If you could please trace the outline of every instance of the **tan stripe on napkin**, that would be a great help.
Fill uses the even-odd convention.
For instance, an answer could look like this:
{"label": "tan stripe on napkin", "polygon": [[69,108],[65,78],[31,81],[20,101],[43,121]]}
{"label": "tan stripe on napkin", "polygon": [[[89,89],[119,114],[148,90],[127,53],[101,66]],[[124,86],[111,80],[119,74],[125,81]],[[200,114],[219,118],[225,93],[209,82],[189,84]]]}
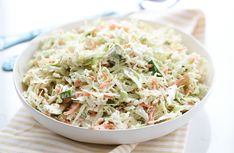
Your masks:
{"label": "tan stripe on napkin", "polygon": [[183,146],[185,139],[187,131],[187,127],[182,128],[172,133],[157,140],[154,140],[139,144],[123,145],[116,146],[104,145],[89,144],[78,142],[65,138],[54,133],[50,131],[42,126],[32,118],[25,108],[21,108],[19,112],[15,115],[16,117],[11,121],[9,125],[0,131],[0,150],[8,152],[33,153],[43,152],[52,153],[57,152],[70,153],[74,153],[78,152],[87,153],[98,152],[102,153],[107,152],[115,153],[124,152],[137,152],[135,153],[141,152],[144,150],[148,152],[155,152],[159,150],[167,152],[174,146],[174,150],[183,149]]}
{"label": "tan stripe on napkin", "polygon": [[[138,153],[146,152],[149,153],[183,153],[185,147],[188,130],[187,126],[181,128],[166,136],[156,139],[138,144],[120,145],[102,145],[83,143],[74,141],[61,136],[54,133],[45,128],[35,121],[31,116],[26,110],[25,108],[21,108],[19,111],[7,126],[0,131],[0,152],[3,153],[94,153],[131,153],[129,152]],[[168,13],[163,15],[159,17],[155,17],[155,14],[144,12],[134,13],[129,17],[135,18],[139,18],[149,20],[162,22],[173,25],[183,30],[188,33],[192,34],[198,39],[203,42],[204,38],[204,15],[200,11],[194,10],[182,10]]]}
{"label": "tan stripe on napkin", "polygon": [[191,34],[197,39],[202,42],[204,42],[205,26],[205,18],[204,13],[198,10],[180,10],[178,11],[171,11],[165,14],[165,13],[159,16],[159,14],[158,13],[146,12],[148,11],[144,12],[144,11],[132,14],[131,17],[134,18],[140,19],[153,21],[157,21],[161,23],[165,23],[176,27],[189,34]]}

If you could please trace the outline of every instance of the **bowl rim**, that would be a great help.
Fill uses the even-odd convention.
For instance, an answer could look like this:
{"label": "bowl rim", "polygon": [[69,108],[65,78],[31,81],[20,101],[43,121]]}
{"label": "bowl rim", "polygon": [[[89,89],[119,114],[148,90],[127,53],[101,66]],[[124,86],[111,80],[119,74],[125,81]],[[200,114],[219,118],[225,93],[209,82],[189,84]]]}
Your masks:
{"label": "bowl rim", "polygon": [[207,99],[211,92],[213,88],[214,80],[215,76],[215,72],[212,59],[209,53],[203,44],[194,38],[191,34],[187,34],[187,33],[172,25],[167,24],[157,21],[152,21],[140,19],[137,19],[129,17],[102,17],[101,20],[115,20],[132,21],[132,20],[149,24],[153,26],[158,26],[160,27],[164,26],[169,27],[189,38],[192,41],[201,48],[202,48],[204,52],[206,57],[205,57],[209,64],[206,65],[210,65],[211,71],[213,73],[211,77],[210,77],[208,89],[204,97],[198,102],[189,110],[180,116],[175,117],[175,118],[151,125],[147,125],[142,127],[123,129],[113,129],[115,130],[106,129],[96,130],[91,128],[81,127],[75,126],[71,124],[67,124],[63,122],[57,120],[44,114],[31,106],[26,100],[21,91],[16,79],[17,77],[18,64],[21,58],[25,53],[29,52],[28,50],[35,42],[38,43],[41,38],[45,36],[47,36],[54,32],[61,30],[65,30],[70,29],[69,26],[74,26],[75,25],[79,26],[87,22],[91,23],[97,20],[98,19],[88,19],[72,22],[56,27],[51,30],[44,33],[40,35],[31,41],[30,41],[28,45],[23,51],[17,58],[13,69],[13,77],[14,85],[18,95],[21,100],[22,103],[42,117],[60,124],[69,128],[76,128],[80,130],[85,130],[85,131],[89,130],[97,132],[106,132],[110,133],[115,132],[123,132],[139,130],[148,129],[153,127],[162,126],[164,125],[182,118],[195,109],[200,105]]}

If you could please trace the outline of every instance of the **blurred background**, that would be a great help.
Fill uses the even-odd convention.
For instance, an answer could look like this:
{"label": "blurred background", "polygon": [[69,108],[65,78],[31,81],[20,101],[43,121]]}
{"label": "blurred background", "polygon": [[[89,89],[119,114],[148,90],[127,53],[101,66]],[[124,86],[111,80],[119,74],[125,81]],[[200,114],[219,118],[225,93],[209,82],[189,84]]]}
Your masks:
{"label": "blurred background", "polygon": [[[186,153],[222,153],[220,152],[230,153],[234,153],[234,101],[232,97],[234,90],[233,88],[234,84],[234,49],[233,45],[234,29],[234,2],[226,0],[221,1],[203,0],[180,0],[177,4],[169,9],[185,9],[190,8],[199,9],[203,11],[206,17],[206,38],[205,45],[212,57],[215,67],[216,72],[214,89],[204,109],[190,122],[190,132],[187,143]],[[0,37],[3,36],[17,35],[37,29],[54,27],[66,23],[96,16],[105,13],[116,12],[120,15],[124,15],[133,12],[139,11],[139,3],[143,2],[140,0],[101,0],[97,1],[93,0],[20,0],[0,0]],[[20,102],[15,91],[12,79],[12,73],[0,70],[0,128],[5,126],[21,106]],[[24,48],[26,44],[21,44],[0,52],[0,65],[11,56],[19,54]],[[170,10],[163,7],[171,6],[176,0],[165,5],[161,2],[165,0],[160,0],[159,4],[154,6],[150,5],[145,8],[150,10],[156,14],[160,15],[160,13]]]}

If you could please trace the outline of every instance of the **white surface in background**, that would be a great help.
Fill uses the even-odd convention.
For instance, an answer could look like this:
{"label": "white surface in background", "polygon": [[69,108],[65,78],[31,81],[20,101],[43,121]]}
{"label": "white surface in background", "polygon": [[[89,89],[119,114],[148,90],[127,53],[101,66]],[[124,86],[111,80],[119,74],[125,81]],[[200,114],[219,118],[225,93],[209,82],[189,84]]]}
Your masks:
{"label": "white surface in background", "polygon": [[92,16],[102,12],[109,11],[127,12],[130,10],[136,10],[137,6],[131,4],[135,4],[138,0],[98,0],[100,1],[92,0],[0,0],[0,34],[13,34],[25,32],[39,28],[48,27],[78,20],[88,16]]}
{"label": "white surface in background", "polygon": [[195,116],[189,124],[189,129],[188,140],[186,146],[185,153],[206,153],[208,150],[212,136],[211,138],[211,127],[209,119],[207,112],[203,109]]}
{"label": "white surface in background", "polygon": [[[234,21],[233,17],[234,13],[234,4],[227,0],[220,1],[204,0],[183,0],[175,7],[180,8],[186,8],[190,7],[200,8],[205,12],[207,20],[206,45],[212,56],[216,72],[214,89],[205,107],[205,112],[201,111],[191,122],[191,130],[187,147],[186,153],[205,153],[209,143],[208,153],[234,153],[234,98],[231,97],[234,95],[234,45],[233,41],[234,31]],[[128,12],[129,10],[136,9],[136,5],[130,5],[133,4],[134,0],[125,0],[113,1],[109,0],[95,1],[88,0],[84,1],[70,0],[19,0],[0,0],[0,34],[13,34],[27,31],[43,27],[51,26],[80,19],[84,16],[93,15],[102,11],[115,10],[121,10],[121,12]],[[0,126],[5,125],[21,105],[14,88],[12,80],[12,73],[5,73],[0,70],[0,95],[1,99],[0,104]],[[24,45],[20,45],[0,53],[0,65],[8,57],[19,53],[25,46]]]}

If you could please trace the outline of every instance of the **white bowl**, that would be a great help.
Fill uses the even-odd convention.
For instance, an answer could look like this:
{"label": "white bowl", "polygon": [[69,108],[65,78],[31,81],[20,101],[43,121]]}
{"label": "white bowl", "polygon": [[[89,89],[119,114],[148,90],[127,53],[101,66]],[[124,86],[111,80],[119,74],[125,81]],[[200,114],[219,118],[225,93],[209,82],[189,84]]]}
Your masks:
{"label": "white bowl", "polygon": [[[83,142],[95,143],[100,144],[124,144],[137,143],[160,137],[165,135],[179,128],[184,125],[199,111],[200,111],[204,104],[207,100],[212,84],[214,75],[214,71],[212,62],[210,57],[208,53],[205,49],[202,44],[189,35],[175,28],[174,28],[176,32],[180,34],[182,38],[183,43],[188,47],[191,52],[196,52],[207,59],[208,69],[208,75],[207,84],[209,89],[207,93],[203,99],[199,102],[190,110],[181,116],[174,119],[157,124],[144,127],[136,129],[116,130],[95,130],[77,127],[60,122],[43,114],[30,106],[26,101],[22,93],[23,93],[22,84],[21,84],[23,76],[28,68],[27,66],[29,61],[37,48],[39,40],[43,37],[51,33],[50,32],[39,37],[30,42],[29,46],[27,47],[19,57],[15,64],[14,71],[14,79],[15,87],[20,98],[22,102],[27,109],[36,120],[44,126],[52,131],[56,132],[56,133],[71,139]],[[54,30],[73,28],[83,24],[83,21],[78,21],[80,22],[71,23]],[[161,27],[166,25],[154,22],[144,21],[150,24],[155,27]],[[125,18],[115,18],[115,20],[129,20],[131,19]],[[107,17],[105,20],[109,20]],[[92,20],[88,21],[92,23]]]}

